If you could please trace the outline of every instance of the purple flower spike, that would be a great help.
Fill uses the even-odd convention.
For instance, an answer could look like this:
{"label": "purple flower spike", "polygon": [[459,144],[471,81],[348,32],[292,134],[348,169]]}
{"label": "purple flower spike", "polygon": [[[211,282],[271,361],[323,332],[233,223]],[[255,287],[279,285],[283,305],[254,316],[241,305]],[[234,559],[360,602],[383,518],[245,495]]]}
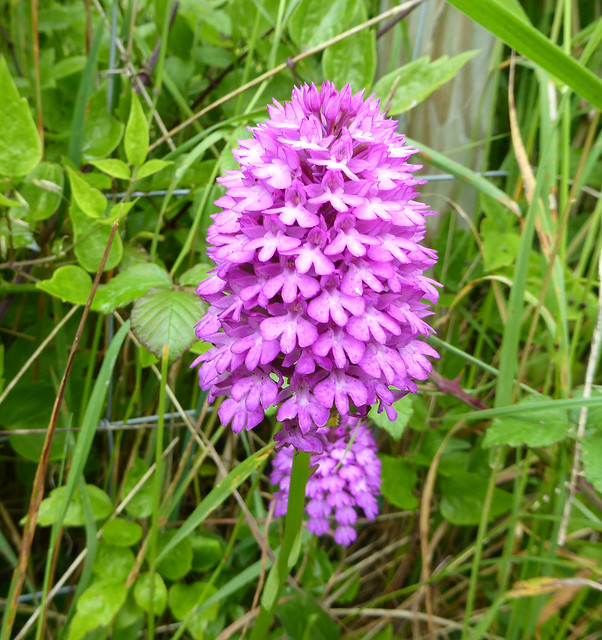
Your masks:
{"label": "purple flower spike", "polygon": [[[407,161],[415,152],[396,131],[397,122],[380,113],[378,100],[353,93],[348,85],[339,92],[327,81],[318,89],[313,84],[294,89],[290,102],[268,106],[269,120],[251,129],[253,139],[241,141],[234,155],[241,167],[218,179],[226,193],[215,202],[221,208],[208,231],[209,255],[217,266],[196,291],[210,306],[196,328],[196,334],[213,346],[196,360],[201,388],[210,391],[210,399],[226,396],[218,415],[237,432],[258,425],[269,407],[275,405],[284,427],[276,442],[314,453],[326,446],[322,428],[333,414],[365,416],[370,406],[377,404],[392,419],[397,415],[391,403],[416,389],[415,379],[424,380],[432,368],[427,358],[438,356],[422,339],[433,332],[425,320],[438,296],[438,284],[423,274],[435,263],[436,253],[420,244],[425,234],[425,217],[434,213],[417,201],[417,166]],[[352,539],[353,515],[342,504],[336,538],[346,545]],[[314,519],[316,533],[328,525],[326,514]]]}
{"label": "purple flower spike", "polygon": [[[309,531],[319,536],[332,532],[335,542],[346,547],[358,537],[354,526],[360,514],[373,521],[378,512],[377,497],[381,484],[380,476],[381,464],[376,455],[376,444],[371,431],[355,418],[345,418],[337,428],[320,428],[317,435],[322,441],[323,453],[311,456],[311,466],[316,467],[307,484],[306,493],[307,502],[305,510],[309,518],[308,525]],[[289,483],[293,460],[294,449],[287,447],[279,450],[275,456],[270,481],[279,488],[274,495],[276,516],[285,515],[287,507]]]}

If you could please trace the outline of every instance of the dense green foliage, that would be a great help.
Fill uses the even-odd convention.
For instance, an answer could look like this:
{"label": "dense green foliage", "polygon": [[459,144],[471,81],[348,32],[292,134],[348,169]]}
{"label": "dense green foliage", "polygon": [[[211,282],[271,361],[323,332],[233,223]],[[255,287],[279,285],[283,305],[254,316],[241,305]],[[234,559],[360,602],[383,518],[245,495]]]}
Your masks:
{"label": "dense green foliage", "polygon": [[470,83],[478,47],[470,45],[436,57],[423,55],[437,39],[458,40],[443,24],[424,42],[424,19],[438,2],[383,3],[372,0],[90,0],[32,0],[0,4],[0,535],[0,638],[128,639],[137,637],[240,638],[252,627],[265,577],[282,543],[282,522],[272,519],[268,475],[275,418],[241,437],[220,426],[214,406],[208,408],[189,365],[204,348],[191,330],[205,310],[193,290],[210,268],[204,237],[221,190],[214,178],[235,165],[230,150],[266,115],[265,103],[288,98],[294,84],[327,80],[376,93],[387,112],[407,123],[418,103],[457,122],[465,115],[442,91],[455,91],[474,104],[487,134],[452,149],[444,131],[436,141],[415,140],[425,173],[448,173],[454,187],[442,199],[434,181],[424,189],[441,212],[428,239],[441,256],[433,277],[445,285],[433,324],[440,358],[430,381],[400,402],[397,422],[372,414],[383,462],[382,516],[361,525],[359,540],[348,550],[303,532],[300,553],[278,606],[271,638],[486,638],[559,640],[602,637],[602,380],[598,370],[602,224],[602,81],[602,7],[599,0],[450,0],[446,16],[464,12],[490,32],[491,49],[477,64],[487,66],[486,83]]}

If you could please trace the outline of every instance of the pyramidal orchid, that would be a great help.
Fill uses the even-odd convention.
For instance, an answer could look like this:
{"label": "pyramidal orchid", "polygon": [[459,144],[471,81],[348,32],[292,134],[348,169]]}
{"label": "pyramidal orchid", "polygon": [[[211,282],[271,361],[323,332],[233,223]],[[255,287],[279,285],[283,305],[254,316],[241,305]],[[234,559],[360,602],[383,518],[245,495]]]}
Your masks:
{"label": "pyramidal orchid", "polygon": [[252,139],[242,141],[233,154],[241,167],[218,179],[225,189],[208,232],[209,254],[216,266],[209,278],[198,285],[197,292],[209,305],[208,311],[196,326],[196,335],[213,346],[196,360],[201,388],[209,391],[209,400],[225,396],[218,415],[224,424],[231,423],[235,432],[258,426],[269,406],[277,406],[277,418],[285,426],[276,436],[277,441],[314,454],[327,454],[339,436],[325,437],[323,428],[333,414],[364,417],[373,404],[395,419],[394,401],[416,390],[415,380],[425,380],[432,367],[427,357],[438,354],[421,339],[433,331],[423,319],[431,314],[428,305],[438,299],[437,284],[424,274],[436,261],[436,252],[420,244],[425,234],[425,217],[433,212],[416,200],[419,181],[414,174],[420,167],[408,161],[415,152],[396,131],[397,122],[380,113],[378,99],[354,95],[348,85],[339,92],[327,81],[318,90],[313,84],[294,89],[290,103],[269,105],[269,120],[251,129]]}

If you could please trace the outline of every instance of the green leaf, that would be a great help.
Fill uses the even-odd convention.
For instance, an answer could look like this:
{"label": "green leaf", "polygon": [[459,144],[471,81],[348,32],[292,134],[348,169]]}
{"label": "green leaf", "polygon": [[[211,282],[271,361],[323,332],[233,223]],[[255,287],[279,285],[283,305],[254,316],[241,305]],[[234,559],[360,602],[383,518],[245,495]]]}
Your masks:
{"label": "green leaf", "polygon": [[602,491],[602,429],[599,425],[596,429],[589,432],[584,436],[582,443],[582,456],[586,479],[599,491]]}
{"label": "green leaf", "polygon": [[151,573],[141,573],[136,582],[134,588],[134,597],[138,605],[145,611],[149,611],[151,607],[151,601],[153,604],[153,608],[155,615],[160,616],[164,612],[167,602],[167,589],[163,580],[158,573],[154,573],[152,600],[151,599]]}
{"label": "green leaf", "polygon": [[32,213],[34,221],[44,220],[52,216],[56,211],[61,203],[64,183],[64,175],[62,169],[59,165],[47,162],[43,162],[36,167],[27,177],[20,189],[20,194],[27,202]]}
{"label": "green leaf", "polygon": [[[193,555],[191,541],[187,538],[183,538],[178,544],[171,547],[156,564],[156,569],[161,575],[170,580],[175,581],[183,578],[191,571]],[[158,554],[166,547],[177,534],[177,530],[173,529],[159,535],[157,543]]]}
{"label": "green leaf", "polygon": [[[82,212],[76,205],[69,208],[69,214],[74,228],[76,245],[74,251],[79,264],[89,272],[96,273],[100,265],[111,232],[110,228],[102,225]],[[123,253],[123,245],[120,235],[116,233],[105,264],[104,271],[112,270],[120,263]]]}
{"label": "green leaf", "polygon": [[412,492],[417,480],[417,475],[409,463],[401,458],[385,455],[381,455],[382,471],[381,470],[382,484],[381,491],[390,503],[404,510],[413,510],[417,508],[419,503],[418,499]]}
{"label": "green leaf", "polygon": [[56,80],[71,76],[82,71],[86,64],[87,56],[72,56],[61,60],[54,64],[52,68],[52,78]]}
{"label": "green leaf", "polygon": [[117,546],[100,541],[97,546],[96,555],[93,565],[93,571],[98,575],[105,578],[110,578],[125,581],[135,564],[135,555],[129,548],[122,546]]}
{"label": "green leaf", "polygon": [[196,582],[191,584],[176,583],[170,588],[168,598],[169,607],[175,619],[183,621],[192,613],[190,618],[185,621],[186,628],[195,640],[203,640],[206,631],[209,623],[217,618],[219,611],[219,603],[217,602],[195,613],[191,612],[196,608],[218,592],[215,586],[202,582]]}
{"label": "green leaf", "polygon": [[119,179],[129,180],[131,176],[130,170],[126,163],[121,160],[113,158],[108,159],[92,160],[89,163],[106,174]]}
{"label": "green leaf", "polygon": [[167,287],[171,289],[172,283],[167,271],[158,265],[151,263],[141,263],[120,272],[108,283],[99,286],[92,305],[93,310],[105,313],[110,313],[116,309],[125,306],[144,295],[149,289],[157,287]]}
{"label": "green leaf", "polygon": [[22,176],[31,172],[40,162],[42,155],[40,140],[36,126],[26,99],[21,98],[9,71],[6,61],[2,55],[0,59],[0,174],[11,176]]}
{"label": "green leaf", "polygon": [[123,640],[130,640],[137,636],[137,632],[129,633],[130,629],[129,628],[137,622],[140,621],[144,614],[143,610],[137,605],[134,596],[133,591],[129,591],[125,602],[119,611],[115,619],[114,626],[114,630],[124,630],[124,634],[121,636],[114,632],[110,640],[115,640],[120,637]]}
{"label": "green leaf", "polygon": [[193,553],[192,566],[193,570],[199,572],[206,572],[215,567],[223,557],[225,546],[223,541],[218,535],[207,533],[202,534],[194,535],[189,537]]}
{"label": "green leaf", "polygon": [[520,244],[520,236],[518,232],[512,231],[501,231],[495,221],[485,217],[481,224],[481,233],[483,248],[483,266],[487,272],[493,272],[501,267],[514,264],[517,256]]}
{"label": "green leaf", "polygon": [[169,345],[169,357],[172,362],[181,356],[195,341],[194,327],[203,315],[204,307],[197,295],[184,291],[177,291],[166,288],[153,288],[135,302],[132,313],[132,326],[137,337],[156,357],[161,357],[163,345]]}
{"label": "green leaf", "polygon": [[[40,507],[37,523],[41,526],[49,526],[60,519],[60,511],[68,486],[63,486],[51,491],[48,497],[43,500]],[[94,520],[102,520],[108,517],[112,511],[112,504],[108,495],[101,489],[93,485],[86,484],[86,491],[91,507]],[[62,526],[84,526],[86,521],[85,513],[80,488],[77,487],[69,503],[65,515],[62,521]]]}
{"label": "green leaf", "polygon": [[[440,506],[442,516],[451,524],[466,526],[479,524],[482,516],[487,490],[487,479],[477,474],[457,469],[454,475],[441,477],[441,488],[443,496]],[[510,510],[512,503],[512,496],[507,492],[495,487],[489,515],[489,521]]]}
{"label": "green leaf", "polygon": [[79,640],[95,628],[108,626],[126,600],[127,589],[123,581],[115,580],[101,580],[88,587],[76,602],[76,613],[71,624],[68,640]]}
{"label": "green leaf", "polygon": [[[0,409],[0,423],[8,430],[47,429],[49,423],[56,394],[56,390],[53,384],[49,382],[20,382],[11,392],[3,402]],[[9,435],[9,442],[17,454],[28,460],[39,462],[44,444],[45,434],[32,434],[30,435]],[[61,458],[64,451],[66,436],[64,432],[55,433],[50,452],[50,460],[57,460]],[[35,398],[36,402],[31,404],[31,398]]]}
{"label": "green leaf", "polygon": [[83,305],[87,303],[92,287],[93,282],[88,272],[76,265],[65,265],[55,270],[50,279],[37,282],[36,287],[66,302],[74,304]]}
{"label": "green leaf", "polygon": [[311,638],[311,640],[338,640],[340,636],[340,628],[322,608],[306,593],[289,599],[277,607],[276,612],[283,625],[288,640],[305,640]]}
{"label": "green leaf", "polygon": [[7,207],[22,207],[25,205],[24,204],[18,201],[9,199],[1,193],[0,194],[0,205]]}
{"label": "green leaf", "polygon": [[149,134],[147,121],[138,97],[137,93],[132,90],[130,113],[125,132],[124,141],[124,145],[127,161],[134,166],[142,166],[148,153],[149,141]]}
{"label": "green leaf", "polygon": [[156,173],[173,164],[173,161],[166,161],[158,159],[152,159],[145,162],[138,170],[136,174],[136,180],[140,180]]}
{"label": "green leaf", "polygon": [[208,277],[208,272],[214,268],[214,265],[204,263],[200,263],[184,272],[178,279],[179,284],[185,286],[198,286],[199,283]]}
{"label": "green leaf", "polygon": [[432,63],[427,56],[411,62],[381,78],[374,86],[374,92],[381,100],[381,108],[387,108],[387,113],[392,116],[397,115],[410,109],[425,99],[438,88],[454,77],[464,64],[480,52],[478,51],[468,51],[451,58],[446,55],[442,56]]}
{"label": "green leaf", "polygon": [[373,30],[364,30],[352,37],[346,39],[327,48],[322,58],[322,65],[324,76],[334,83],[339,89],[349,83],[355,93],[371,85],[376,68],[376,39]]}
{"label": "green leaf", "polygon": [[81,211],[91,218],[99,218],[103,217],[107,206],[107,201],[104,195],[97,189],[93,187],[75,171],[67,166],[67,171],[74,199]]}
{"label": "green leaf", "polygon": [[108,110],[108,99],[106,86],[95,93],[90,100],[83,135],[83,152],[87,159],[100,158],[105,158],[111,154],[120,142],[124,129],[124,125],[112,116]]}
{"label": "green leaf", "polygon": [[521,54],[569,86],[579,95],[587,100],[598,109],[602,109],[602,81],[597,76],[574,59],[527,22],[522,14],[511,11],[494,0],[449,0],[449,2]]}
{"label": "green leaf", "polygon": [[399,440],[408,424],[413,413],[412,398],[410,394],[393,403],[393,407],[398,413],[397,417],[394,421],[390,421],[385,411],[378,413],[378,406],[373,406],[370,410],[368,416],[378,427],[388,432],[394,440]]}
{"label": "green leaf", "polygon": [[[523,444],[533,447],[545,447],[566,439],[570,425],[566,410],[551,407],[537,412],[528,411],[521,415],[512,415],[496,418],[488,428],[485,435],[483,446],[488,447],[496,445],[505,444],[512,446],[519,446]],[[529,396],[516,405],[526,407],[540,401],[546,397],[537,397]]]}
{"label": "green leaf", "polygon": [[101,225],[108,226],[112,226],[117,219],[125,218],[138,201],[138,199],[128,202],[119,202],[111,207],[106,218],[99,218],[98,221]]}
{"label": "green leaf", "polygon": [[[151,476],[126,505],[125,510],[129,515],[135,518],[145,518],[151,515],[154,505],[154,498],[152,482],[150,482]],[[135,458],[132,466],[127,473],[124,480],[122,498],[124,498],[131,492],[148,470],[148,465],[140,458]]]}
{"label": "green leaf", "polygon": [[139,542],[142,536],[142,528],[138,523],[122,518],[115,518],[105,523],[102,533],[102,539],[112,545],[124,547],[129,547]]}
{"label": "green leaf", "polygon": [[332,0],[326,3],[321,0],[301,0],[289,21],[289,31],[292,39],[299,48],[310,49],[342,32],[353,19],[360,5],[359,0]]}

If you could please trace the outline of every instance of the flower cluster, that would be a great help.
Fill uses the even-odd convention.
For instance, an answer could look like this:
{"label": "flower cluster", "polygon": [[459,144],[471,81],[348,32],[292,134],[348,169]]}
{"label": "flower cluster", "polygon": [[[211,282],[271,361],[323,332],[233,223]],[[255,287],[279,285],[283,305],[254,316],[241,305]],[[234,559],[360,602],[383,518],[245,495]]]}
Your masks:
{"label": "flower cluster", "polygon": [[[357,536],[354,526],[361,511],[369,519],[374,519],[378,512],[376,496],[381,486],[380,476],[381,464],[376,455],[376,444],[372,433],[356,418],[349,417],[344,419],[337,428],[319,428],[317,437],[323,441],[323,453],[311,456],[311,466],[318,465],[307,484],[306,493],[308,500],[305,510],[308,515],[308,530],[317,535],[327,534],[333,525],[335,543],[347,546],[353,542]],[[294,451],[291,447],[283,447],[276,453],[270,478],[272,484],[279,487],[273,496],[276,502],[275,515],[280,516],[287,512],[288,494]]]}
{"label": "flower cluster", "polygon": [[437,284],[423,273],[435,263],[436,252],[421,245],[428,208],[415,200],[418,181],[413,174],[420,167],[407,161],[414,152],[396,132],[397,123],[380,113],[378,100],[353,93],[348,85],[339,92],[327,81],[319,90],[313,85],[294,89],[291,102],[268,106],[270,119],[252,129],[253,139],[242,141],[234,154],[241,168],[219,179],[227,193],[215,202],[221,208],[208,231],[209,255],[217,265],[211,276],[197,287],[198,294],[210,305],[207,313],[196,326],[196,335],[214,346],[196,360],[201,388],[210,390],[210,399],[226,396],[218,415],[237,432],[257,426],[270,405],[278,405],[277,419],[285,424],[279,440],[314,453],[322,450],[317,430],[327,423],[331,413],[365,416],[370,406],[376,404],[394,420],[393,401],[416,389],[414,379],[425,380],[432,367],[426,357],[438,354],[419,338],[432,332],[424,318],[430,314],[428,302],[437,301]]}

